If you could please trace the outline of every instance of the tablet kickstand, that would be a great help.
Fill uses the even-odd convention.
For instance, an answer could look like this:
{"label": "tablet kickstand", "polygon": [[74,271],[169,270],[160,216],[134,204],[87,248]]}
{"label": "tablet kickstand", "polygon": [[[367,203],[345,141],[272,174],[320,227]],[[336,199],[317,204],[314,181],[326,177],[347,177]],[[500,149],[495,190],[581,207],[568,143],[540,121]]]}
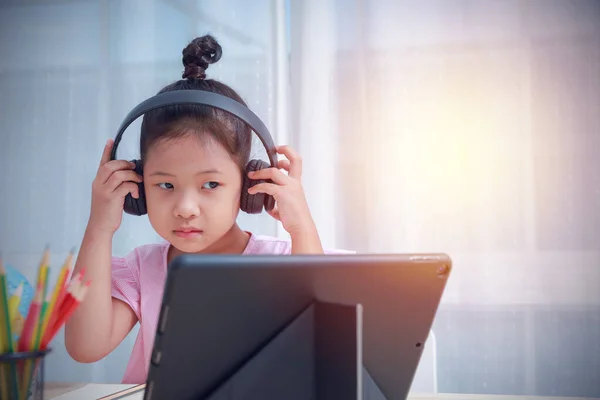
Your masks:
{"label": "tablet kickstand", "polygon": [[227,380],[208,396],[207,400],[283,399],[290,400],[387,400],[362,364],[362,306],[335,304],[316,301],[312,304],[242,366],[231,374]]}

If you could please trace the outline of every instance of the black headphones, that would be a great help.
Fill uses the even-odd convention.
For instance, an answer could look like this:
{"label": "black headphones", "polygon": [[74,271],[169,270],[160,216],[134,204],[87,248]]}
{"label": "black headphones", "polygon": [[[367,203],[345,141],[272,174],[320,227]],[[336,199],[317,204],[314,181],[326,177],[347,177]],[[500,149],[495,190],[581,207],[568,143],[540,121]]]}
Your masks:
{"label": "black headphones", "polygon": [[[276,151],[273,140],[266,126],[253,112],[242,104],[228,97],[215,93],[202,90],[176,90],[155,95],[139,104],[129,112],[119,128],[111,153],[111,160],[115,160],[117,148],[123,134],[127,127],[140,116],[157,108],[178,104],[192,104],[203,105],[218,108],[235,116],[244,122],[256,133],[266,150],[270,161],[270,165],[264,161],[256,159],[251,160],[246,166],[243,179],[240,203],[240,210],[250,214],[257,214],[262,212],[263,208],[268,211],[273,209],[275,202],[272,196],[261,193],[251,195],[247,193],[248,188],[265,181],[249,179],[246,173],[277,166]],[[138,183],[139,197],[134,199],[131,194],[127,194],[124,204],[124,212],[133,215],[143,215],[147,213],[144,186],[144,182]],[[143,176],[142,160],[133,160],[136,166],[135,172]]]}

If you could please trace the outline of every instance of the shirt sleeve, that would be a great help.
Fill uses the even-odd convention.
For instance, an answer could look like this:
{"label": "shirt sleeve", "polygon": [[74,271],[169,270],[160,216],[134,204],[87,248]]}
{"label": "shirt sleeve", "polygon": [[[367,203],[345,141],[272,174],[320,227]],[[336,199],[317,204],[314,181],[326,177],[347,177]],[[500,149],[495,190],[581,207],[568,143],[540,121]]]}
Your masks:
{"label": "shirt sleeve", "polygon": [[119,257],[112,257],[111,270],[111,293],[112,297],[122,301],[129,305],[134,312],[139,321],[141,320],[140,309],[140,293],[139,272],[139,264],[137,262],[133,251],[132,253],[123,258]]}

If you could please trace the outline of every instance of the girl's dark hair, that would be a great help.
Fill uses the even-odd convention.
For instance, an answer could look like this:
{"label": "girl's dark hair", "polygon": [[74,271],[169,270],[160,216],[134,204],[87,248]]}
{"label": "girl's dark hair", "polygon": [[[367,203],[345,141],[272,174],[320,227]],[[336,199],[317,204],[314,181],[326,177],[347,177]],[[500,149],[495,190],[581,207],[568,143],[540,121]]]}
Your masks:
{"label": "girl's dark hair", "polygon": [[[197,105],[173,105],[156,109],[145,114],[141,126],[140,149],[141,161],[145,161],[148,150],[159,140],[179,138],[187,134],[194,134],[199,136],[209,135],[225,148],[242,170],[249,159],[252,140],[251,130],[245,123],[228,113],[212,107]],[[206,69],[221,58],[222,48],[211,34],[193,39],[182,51],[184,71],[181,79],[161,89],[159,93],[177,90],[204,90],[220,94],[231,98],[246,106],[246,104],[234,90],[225,84],[212,79],[206,79]]]}

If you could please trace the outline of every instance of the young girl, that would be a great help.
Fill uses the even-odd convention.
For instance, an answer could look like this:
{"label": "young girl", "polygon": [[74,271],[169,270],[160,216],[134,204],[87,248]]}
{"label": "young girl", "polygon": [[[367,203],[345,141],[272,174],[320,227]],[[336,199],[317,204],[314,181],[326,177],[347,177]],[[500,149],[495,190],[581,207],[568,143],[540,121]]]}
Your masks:
{"label": "young girl", "polygon": [[[276,151],[287,158],[278,162],[277,168],[264,169],[249,175],[251,179],[270,180],[274,183],[260,183],[249,189],[249,193],[265,193],[274,196],[276,207],[268,214],[280,221],[291,237],[291,241],[256,235],[241,229],[235,222],[239,211],[243,172],[250,155],[252,132],[244,123],[227,113],[213,108],[195,105],[178,105],[157,109],[144,115],[141,128],[140,150],[144,176],[136,175],[133,164],[124,160],[109,160],[113,142],[109,140],[104,149],[97,175],[92,186],[91,212],[74,271],[86,268],[86,278],[93,282],[84,301],[66,325],[65,340],[67,351],[78,362],[92,362],[102,359],[118,346],[137,322],[140,328],[122,383],[143,383],[146,379],[167,271],[167,264],[175,257],[184,253],[280,254],[316,254],[324,252],[306,201],[301,182],[302,168],[301,159],[291,147],[279,146]],[[144,182],[149,221],[166,243],[145,245],[137,248],[123,258],[111,256],[112,239],[121,222],[124,199],[129,192],[134,198],[139,196],[137,182]],[[221,48],[212,36],[204,36],[193,40],[183,51],[184,73],[182,79],[164,88],[160,92],[194,89],[215,92],[229,97],[245,105],[239,95],[225,84],[206,78],[205,69],[221,57]]]}

